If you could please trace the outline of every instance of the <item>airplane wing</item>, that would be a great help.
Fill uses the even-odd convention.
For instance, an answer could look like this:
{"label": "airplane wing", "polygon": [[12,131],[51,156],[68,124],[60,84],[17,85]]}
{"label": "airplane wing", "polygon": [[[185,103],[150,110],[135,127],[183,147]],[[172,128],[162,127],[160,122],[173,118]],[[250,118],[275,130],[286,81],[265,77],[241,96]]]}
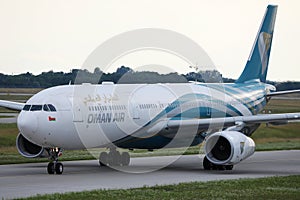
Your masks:
{"label": "airplane wing", "polygon": [[0,100],[0,107],[3,107],[8,109],[13,110],[21,111],[23,108],[25,104],[25,103],[14,102],[10,101]]}
{"label": "airplane wing", "polygon": [[300,93],[300,92],[299,88],[298,90],[288,90],[284,91],[272,92],[267,94],[268,97],[276,96],[283,95],[287,94]]}
{"label": "airplane wing", "polygon": [[216,128],[224,128],[234,126],[240,123],[249,124],[265,123],[282,124],[287,123],[290,121],[300,120],[300,113],[285,113],[283,114],[263,114],[247,116],[228,117],[220,118],[199,119],[177,120],[168,120],[166,124],[166,128],[172,128],[187,127],[191,126],[193,127],[197,126],[200,128],[209,128],[207,127]]}

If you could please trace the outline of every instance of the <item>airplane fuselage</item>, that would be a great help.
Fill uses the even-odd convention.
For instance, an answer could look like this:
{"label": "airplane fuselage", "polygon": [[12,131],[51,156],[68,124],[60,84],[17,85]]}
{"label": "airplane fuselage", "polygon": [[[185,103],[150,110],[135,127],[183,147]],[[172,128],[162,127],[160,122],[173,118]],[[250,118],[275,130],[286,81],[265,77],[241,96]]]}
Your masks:
{"label": "airplane fuselage", "polygon": [[[79,149],[101,147],[105,147],[113,143],[119,147],[128,148],[135,148],[156,149],[164,147],[168,144],[172,147],[189,146],[199,144],[204,139],[200,135],[208,129],[193,130],[195,133],[188,133],[184,135],[177,134],[179,129],[169,130],[165,127],[159,127],[160,122],[167,119],[198,119],[253,115],[261,111],[266,104],[266,84],[254,81],[249,83],[239,84],[206,84],[202,83],[170,84],[120,84],[104,83],[100,85],[89,84],[58,86],[44,90],[30,98],[18,118],[18,126],[23,136],[35,144],[45,147],[60,147],[66,149]],[[55,108],[51,111],[50,106]],[[192,130],[185,130],[187,132]]]}

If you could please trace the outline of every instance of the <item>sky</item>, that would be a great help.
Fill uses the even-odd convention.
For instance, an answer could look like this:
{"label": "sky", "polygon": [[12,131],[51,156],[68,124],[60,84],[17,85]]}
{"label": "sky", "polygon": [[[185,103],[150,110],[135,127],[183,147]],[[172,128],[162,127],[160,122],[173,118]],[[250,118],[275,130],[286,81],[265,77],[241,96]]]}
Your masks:
{"label": "sky", "polygon": [[[0,0],[0,73],[9,74],[18,74],[28,72],[35,74],[50,70],[68,72],[74,68],[80,68],[91,53],[100,45],[114,36],[125,32],[143,28],[153,28],[171,30],[184,35],[192,40],[202,47],[212,60],[218,70],[222,73],[223,77],[236,78],[240,75],[245,65],[267,5],[272,4],[278,5],[273,42],[269,65],[268,79],[275,81],[285,81],[289,80],[300,81],[300,53],[298,49],[300,45],[300,14],[299,9],[300,1],[295,0],[285,1],[252,0],[242,1],[229,0],[225,1],[208,1],[196,0],[182,1],[166,0],[162,1],[132,0],[125,1],[119,0],[102,1],[50,0],[28,0],[24,1],[10,0]],[[139,66],[152,64],[157,66],[164,65],[185,65],[180,72],[184,72],[189,70],[186,64],[170,57],[165,52],[159,55],[154,52],[148,52],[147,59],[140,54],[130,55],[115,62],[115,66],[124,65],[131,67],[135,65]]]}

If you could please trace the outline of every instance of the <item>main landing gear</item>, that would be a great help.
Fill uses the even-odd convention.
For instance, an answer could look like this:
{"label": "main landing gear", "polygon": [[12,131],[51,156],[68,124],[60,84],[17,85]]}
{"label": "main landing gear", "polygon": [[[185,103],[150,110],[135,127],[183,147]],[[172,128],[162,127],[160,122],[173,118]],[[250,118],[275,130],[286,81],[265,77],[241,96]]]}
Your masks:
{"label": "main landing gear", "polygon": [[206,156],[205,156],[203,160],[203,166],[205,170],[231,170],[233,169],[233,165],[217,165],[209,161]]}
{"label": "main landing gear", "polygon": [[58,157],[62,155],[62,152],[60,148],[52,148],[48,151],[50,156],[50,158],[49,156],[50,161],[47,167],[47,170],[48,174],[52,174],[56,173],[57,174],[62,174],[63,172],[63,164],[59,162],[58,161]]}
{"label": "main landing gear", "polygon": [[100,166],[128,166],[130,162],[130,156],[128,152],[124,152],[120,153],[120,152],[115,149],[117,148],[110,148],[110,150],[107,154],[107,152],[101,152],[99,158],[99,162]]}

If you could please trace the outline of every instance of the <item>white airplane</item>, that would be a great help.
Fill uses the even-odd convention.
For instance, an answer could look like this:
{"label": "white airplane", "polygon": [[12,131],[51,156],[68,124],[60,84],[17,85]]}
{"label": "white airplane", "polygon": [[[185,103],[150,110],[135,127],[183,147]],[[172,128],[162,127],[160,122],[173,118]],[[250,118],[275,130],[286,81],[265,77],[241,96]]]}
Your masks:
{"label": "white airplane", "polygon": [[267,9],[250,55],[243,72],[234,84],[209,84],[196,82],[175,84],[114,84],[106,81],[99,85],[88,84],[59,86],[46,89],[32,96],[25,104],[7,101],[0,101],[0,106],[21,111],[18,118],[17,122],[20,133],[17,138],[16,143],[19,153],[27,158],[47,157],[51,160],[47,168],[49,174],[63,174],[63,165],[57,160],[63,149],[82,149],[106,147],[110,149],[110,153],[102,152],[99,157],[99,164],[109,166],[120,165],[125,166],[130,164],[130,158],[127,152],[121,154],[115,148],[136,149],[154,149],[195,146],[205,141],[205,157],[203,161],[204,169],[210,170],[221,169],[231,170],[235,165],[253,154],[255,150],[255,142],[249,137],[256,130],[261,123],[267,123],[280,125],[300,118],[300,113],[270,114],[259,114],[272,96],[300,92],[300,90],[285,91],[277,92],[275,87],[266,83],[266,78],[275,20],[277,6],[269,5]]}

